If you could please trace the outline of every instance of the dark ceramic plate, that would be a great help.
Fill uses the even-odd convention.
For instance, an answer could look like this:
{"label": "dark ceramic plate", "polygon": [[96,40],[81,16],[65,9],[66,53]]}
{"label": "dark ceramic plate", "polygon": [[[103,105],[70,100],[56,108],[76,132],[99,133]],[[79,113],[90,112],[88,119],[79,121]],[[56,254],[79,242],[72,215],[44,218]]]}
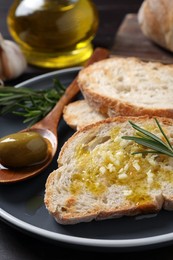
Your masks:
{"label": "dark ceramic plate", "polygon": [[[1,220],[26,233],[54,243],[91,250],[91,249],[112,251],[117,250],[128,250],[158,247],[172,243],[173,239],[173,212],[162,211],[156,215],[152,215],[133,217],[124,217],[116,219],[85,223],[67,226],[60,225],[48,214],[43,201],[45,185],[46,180],[49,174],[52,170],[57,168],[57,158],[59,150],[65,141],[75,132],[67,126],[62,119],[59,128],[59,148],[53,162],[44,172],[29,180],[14,184],[6,185],[0,185],[0,214]],[[53,78],[58,77],[63,84],[67,86],[74,78],[77,74],[80,68],[78,67],[53,72],[42,75],[26,81],[16,87],[43,88],[49,88],[53,83]],[[22,119],[18,118],[13,115],[10,115],[0,118],[0,137],[1,137],[26,127],[22,122]],[[81,98],[80,94],[77,98]]]}

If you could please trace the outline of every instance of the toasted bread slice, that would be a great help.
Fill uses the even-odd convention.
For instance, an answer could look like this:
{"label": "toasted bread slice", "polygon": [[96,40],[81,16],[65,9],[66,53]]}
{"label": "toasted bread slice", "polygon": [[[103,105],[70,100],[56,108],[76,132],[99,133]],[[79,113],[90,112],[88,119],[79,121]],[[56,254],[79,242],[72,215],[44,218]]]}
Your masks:
{"label": "toasted bread slice", "polygon": [[[102,220],[124,216],[131,216],[139,214],[157,213],[163,208],[167,210],[173,210],[173,158],[165,155],[148,153],[147,155],[135,154],[131,153],[142,148],[133,141],[121,139],[123,135],[135,135],[135,129],[130,125],[129,120],[160,137],[162,137],[154,119],[147,116],[140,117],[125,117],[109,118],[83,128],[72,135],[61,149],[58,160],[58,169],[53,171],[48,177],[46,184],[44,201],[48,211],[55,219],[59,224],[73,224],[95,220]],[[158,120],[173,145],[173,119],[160,117]]]}
{"label": "toasted bread slice", "polygon": [[100,113],[96,111],[90,106],[88,104],[86,100],[83,99],[81,100],[74,101],[65,106],[63,112],[63,118],[66,123],[73,129],[76,130],[78,130],[82,128],[87,125],[100,121],[106,119],[106,117]]}
{"label": "toasted bread slice", "polygon": [[92,106],[94,110],[103,114],[104,115],[112,117],[120,115],[131,116],[139,116],[143,115],[168,117],[173,118],[173,65],[166,65],[156,62],[146,62],[134,57],[122,58],[124,57],[113,57],[96,63],[80,71],[78,77],[78,84],[84,97],[90,106]]}

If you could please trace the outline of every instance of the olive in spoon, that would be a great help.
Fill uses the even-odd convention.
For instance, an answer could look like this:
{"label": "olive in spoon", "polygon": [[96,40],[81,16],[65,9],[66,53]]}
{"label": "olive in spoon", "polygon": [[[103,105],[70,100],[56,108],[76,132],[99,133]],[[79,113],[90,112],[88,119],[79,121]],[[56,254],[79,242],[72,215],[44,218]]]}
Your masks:
{"label": "olive in spoon", "polygon": [[[79,88],[77,84],[77,76],[72,82],[66,89],[64,94],[57,103],[51,111],[41,120],[35,124],[31,127],[23,130],[16,134],[28,133],[32,132],[33,133],[37,133],[46,140],[48,149],[47,151],[47,155],[46,159],[39,163],[24,167],[10,168],[12,167],[5,167],[0,163],[0,183],[12,183],[20,181],[25,180],[34,176],[43,171],[52,161],[57,150],[58,144],[58,124],[62,115],[63,110],[65,105],[69,103],[77,94],[79,92]],[[93,53],[89,60],[86,62],[85,67],[93,63],[104,59],[109,57],[109,50],[102,48],[96,48]],[[17,149],[16,152],[17,154]]]}

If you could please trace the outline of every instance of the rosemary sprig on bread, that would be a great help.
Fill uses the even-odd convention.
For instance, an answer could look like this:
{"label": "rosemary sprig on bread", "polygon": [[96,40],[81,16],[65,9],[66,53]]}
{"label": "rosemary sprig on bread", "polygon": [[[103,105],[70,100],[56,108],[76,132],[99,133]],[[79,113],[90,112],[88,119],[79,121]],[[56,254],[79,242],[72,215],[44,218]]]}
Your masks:
{"label": "rosemary sprig on bread", "polygon": [[129,122],[134,129],[137,130],[137,136],[122,136],[122,138],[127,140],[131,140],[145,147],[153,149],[151,150],[145,150],[134,152],[131,154],[136,154],[140,153],[144,155],[150,153],[154,153],[167,155],[173,157],[173,147],[170,142],[168,138],[160,124],[158,120],[155,118],[156,123],[161,133],[164,138],[164,141],[160,138],[154,134],[140,127],[131,121],[129,121]]}

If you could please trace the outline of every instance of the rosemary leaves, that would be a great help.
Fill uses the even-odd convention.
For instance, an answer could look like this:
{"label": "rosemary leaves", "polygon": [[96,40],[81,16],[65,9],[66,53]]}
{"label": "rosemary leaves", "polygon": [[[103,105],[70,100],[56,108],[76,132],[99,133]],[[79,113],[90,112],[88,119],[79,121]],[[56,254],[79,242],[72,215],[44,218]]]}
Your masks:
{"label": "rosemary leaves", "polygon": [[122,138],[127,140],[131,140],[147,148],[149,148],[152,150],[146,150],[138,151],[131,154],[136,154],[140,153],[144,155],[150,153],[155,153],[162,154],[173,157],[173,147],[170,142],[168,138],[162,128],[158,120],[155,118],[156,123],[158,127],[164,138],[164,142],[163,140],[152,133],[138,126],[132,122],[130,120],[129,122],[134,129],[137,130],[137,136],[122,136]]}
{"label": "rosemary leaves", "polygon": [[10,87],[7,86],[0,88],[0,116],[10,113],[20,116],[24,118],[24,123],[29,123],[30,126],[37,122],[47,115],[52,109],[65,92],[65,88],[58,79],[53,79],[53,87],[45,90],[37,90],[29,88],[23,88],[25,87],[20,88]]}

